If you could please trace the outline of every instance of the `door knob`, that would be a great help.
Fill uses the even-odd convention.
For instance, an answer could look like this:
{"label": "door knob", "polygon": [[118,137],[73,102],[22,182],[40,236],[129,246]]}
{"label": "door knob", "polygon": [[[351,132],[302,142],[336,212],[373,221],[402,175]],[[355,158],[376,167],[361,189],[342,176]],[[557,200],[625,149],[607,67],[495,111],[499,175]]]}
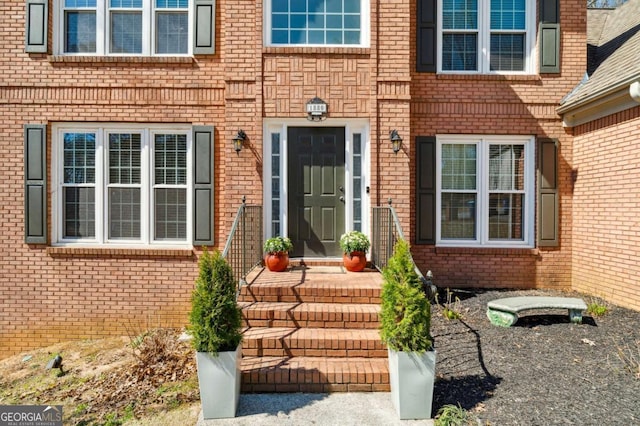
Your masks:
{"label": "door knob", "polygon": [[344,196],[340,196],[339,199],[341,202],[344,202]]}
{"label": "door knob", "polygon": [[343,186],[339,186],[339,190],[340,192],[344,192],[344,190]]}

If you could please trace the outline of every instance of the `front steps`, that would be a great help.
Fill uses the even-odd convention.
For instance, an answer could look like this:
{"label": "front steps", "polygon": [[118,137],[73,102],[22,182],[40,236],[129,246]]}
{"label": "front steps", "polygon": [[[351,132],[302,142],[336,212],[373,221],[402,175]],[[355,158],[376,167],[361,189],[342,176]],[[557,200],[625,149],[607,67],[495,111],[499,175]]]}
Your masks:
{"label": "front steps", "polygon": [[338,264],[332,265],[324,264],[297,265],[282,273],[272,273],[264,269],[256,270],[247,279],[248,284],[242,288],[239,299],[246,328],[243,341],[242,392],[312,392],[389,391],[387,350],[378,337],[381,277],[377,271],[369,269],[361,273],[344,272]]}

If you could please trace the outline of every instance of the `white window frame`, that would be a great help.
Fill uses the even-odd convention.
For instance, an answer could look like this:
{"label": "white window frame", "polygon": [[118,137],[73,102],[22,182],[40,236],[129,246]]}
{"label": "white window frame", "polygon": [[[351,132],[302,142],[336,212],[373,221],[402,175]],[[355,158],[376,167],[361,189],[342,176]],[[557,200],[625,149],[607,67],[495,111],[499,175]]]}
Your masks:
{"label": "white window frame", "polygon": [[271,32],[272,26],[272,0],[264,0],[264,13],[263,18],[264,32],[263,37],[265,46],[270,47],[306,47],[329,48],[366,48],[370,47],[370,0],[359,0],[361,4],[361,13],[360,17],[361,21],[361,26],[360,30],[361,34],[361,39],[359,44],[274,44],[272,41],[272,36]]}
{"label": "white window frame", "polygon": [[[188,0],[188,20],[187,53],[154,53],[157,49],[156,42],[156,22],[157,12],[177,11],[182,9],[155,8],[155,0],[143,0],[142,17],[142,53],[110,53],[110,21],[111,11],[117,11],[140,10],[138,9],[113,9],[109,7],[109,0],[96,0],[96,52],[65,52],[64,39],[65,39],[64,0],[54,0],[54,51],[56,55],[75,56],[117,56],[132,57],[147,56],[170,57],[193,56],[194,6],[194,0]],[[89,10],[80,8],[76,10]]]}
{"label": "white window frame", "polygon": [[[488,74],[511,75],[525,75],[534,74],[536,70],[537,57],[536,52],[536,1],[532,0],[526,0],[525,51],[525,65],[523,71],[490,71],[490,36],[492,32],[497,33],[501,32],[508,33],[518,32],[517,31],[505,30],[496,30],[492,31],[490,27],[490,4],[491,0],[478,0],[478,30],[443,30],[443,0],[438,0],[437,37],[437,51],[438,55],[437,64],[437,72],[444,74]],[[477,59],[478,69],[474,71],[452,70],[443,70],[442,66],[443,44],[443,35],[444,31],[454,33],[478,33],[478,46]]]}
{"label": "white window frame", "polygon": [[[362,232],[370,236],[370,195],[367,189],[370,185],[370,155],[371,137],[369,124],[367,120],[353,119],[344,120],[327,118],[321,125],[313,124],[305,119],[268,119],[263,122],[263,158],[267,159],[264,163],[263,178],[264,232],[265,239],[271,237],[272,221],[273,215],[280,215],[280,231],[283,236],[288,236],[288,172],[287,168],[288,160],[288,127],[345,127],[345,233],[353,229],[353,139],[353,134],[361,134],[361,153],[362,157],[361,182],[361,204],[362,215],[361,224]],[[271,164],[272,148],[271,134],[280,134],[280,212],[272,212],[271,195],[271,186],[272,168]]]}
{"label": "white window frame", "polygon": [[[52,224],[53,222],[52,239],[54,245],[63,246],[101,246],[134,248],[139,247],[188,248],[192,247],[193,230],[192,133],[192,127],[183,125],[151,125],[128,123],[61,123],[52,125]],[[141,133],[141,238],[137,240],[108,240],[108,193],[107,189],[108,149],[108,135],[113,133]],[[187,147],[186,158],[187,162],[186,209],[186,235],[184,240],[154,240],[154,229],[155,220],[154,201],[154,149],[153,142],[155,134],[186,134]],[[64,238],[63,209],[64,161],[64,133],[96,133],[95,172],[95,229],[96,233],[95,238]]]}
{"label": "white window frame", "polygon": [[[436,187],[437,191],[436,204],[436,245],[446,247],[457,247],[534,248],[535,221],[535,140],[533,136],[514,135],[510,136],[500,135],[437,135],[436,164]],[[524,203],[523,240],[489,240],[489,178],[489,148],[490,144],[523,144],[525,156],[524,183]],[[477,195],[476,208],[476,236],[475,240],[465,239],[443,239],[441,235],[442,213],[442,144],[476,144],[477,152],[476,191]]]}

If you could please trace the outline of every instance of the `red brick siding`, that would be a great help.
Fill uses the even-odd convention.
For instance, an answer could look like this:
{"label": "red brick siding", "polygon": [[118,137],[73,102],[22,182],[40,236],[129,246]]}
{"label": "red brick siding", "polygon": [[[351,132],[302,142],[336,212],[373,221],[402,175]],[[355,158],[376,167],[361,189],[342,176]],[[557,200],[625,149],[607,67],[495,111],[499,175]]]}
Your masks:
{"label": "red brick siding", "polygon": [[640,106],[574,128],[574,168],[575,182],[574,186],[573,233],[572,282],[573,289],[601,297],[620,305],[640,310],[640,236],[639,232],[640,202],[640,152],[637,145],[640,141]]}

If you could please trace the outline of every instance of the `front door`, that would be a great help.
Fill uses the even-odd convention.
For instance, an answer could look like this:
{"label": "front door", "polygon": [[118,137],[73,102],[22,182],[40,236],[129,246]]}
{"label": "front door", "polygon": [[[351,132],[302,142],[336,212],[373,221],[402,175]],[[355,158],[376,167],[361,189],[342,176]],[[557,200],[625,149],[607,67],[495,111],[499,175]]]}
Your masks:
{"label": "front door", "polygon": [[345,129],[341,127],[310,128],[306,127],[288,127],[288,233],[294,246],[292,255],[298,257],[333,257],[342,255],[339,245],[339,239],[345,228]]}

